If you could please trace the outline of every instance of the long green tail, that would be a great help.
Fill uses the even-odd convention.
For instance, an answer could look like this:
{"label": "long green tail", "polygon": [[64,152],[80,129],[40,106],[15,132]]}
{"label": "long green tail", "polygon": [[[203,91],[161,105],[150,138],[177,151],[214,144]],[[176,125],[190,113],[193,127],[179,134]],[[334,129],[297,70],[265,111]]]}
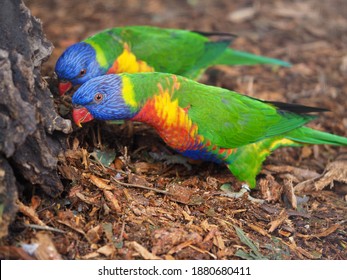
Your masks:
{"label": "long green tail", "polygon": [[290,146],[296,146],[294,147],[302,146],[306,144],[325,144],[332,145],[347,146],[347,138],[340,136],[312,129],[308,127],[301,127],[284,135],[270,138],[248,145],[238,148],[237,151],[228,158],[229,163],[228,167],[233,174],[241,181],[248,183],[251,188],[254,188],[256,184],[256,176],[260,171],[263,162],[270,153],[279,147]]}
{"label": "long green tail", "polygon": [[213,64],[216,65],[249,65],[264,64],[277,65],[286,67],[290,67],[291,65],[290,63],[278,59],[266,57],[264,56],[260,56],[253,54],[236,50],[231,48],[228,48],[220,57],[215,60]]}
{"label": "long green tail", "polygon": [[294,130],[290,132],[285,135],[286,138],[300,143],[307,144],[325,144],[332,145],[347,146],[347,138],[345,137],[340,136],[312,129],[308,127],[301,127],[299,128]]}

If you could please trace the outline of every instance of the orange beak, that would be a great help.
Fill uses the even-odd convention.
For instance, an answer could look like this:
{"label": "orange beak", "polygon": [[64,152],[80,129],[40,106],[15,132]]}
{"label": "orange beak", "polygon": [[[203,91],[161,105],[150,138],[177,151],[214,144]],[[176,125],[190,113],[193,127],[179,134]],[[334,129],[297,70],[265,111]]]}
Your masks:
{"label": "orange beak", "polygon": [[77,126],[81,127],[82,126],[81,123],[89,122],[90,121],[94,119],[93,117],[88,110],[84,107],[77,107],[79,108],[74,108],[72,113],[73,119]]}
{"label": "orange beak", "polygon": [[68,82],[62,81],[60,81],[58,87],[60,96],[64,95],[64,94],[72,88],[72,83],[67,81]]}

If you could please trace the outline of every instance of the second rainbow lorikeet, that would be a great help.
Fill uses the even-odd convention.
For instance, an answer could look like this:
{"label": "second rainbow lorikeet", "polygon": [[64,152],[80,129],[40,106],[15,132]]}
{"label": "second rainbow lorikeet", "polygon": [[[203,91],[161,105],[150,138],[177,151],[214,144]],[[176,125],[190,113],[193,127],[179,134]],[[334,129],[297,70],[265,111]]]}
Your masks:
{"label": "second rainbow lorikeet", "polygon": [[[146,26],[130,26],[107,29],[67,48],[57,61],[55,68],[59,81],[59,91],[61,95],[65,93],[73,86],[82,84],[92,78],[106,74],[115,73],[158,72],[173,73],[193,79],[197,79],[206,68],[215,65],[244,65],[267,64],[283,66],[291,66],[288,62],[236,50],[228,47],[234,38],[234,34],[197,32],[175,29],[168,29]],[[220,37],[218,41],[211,41],[209,37]]]}
{"label": "second rainbow lorikeet", "polygon": [[254,187],[256,183],[255,179],[261,168],[262,163],[269,154],[275,149],[282,146],[300,146],[306,144],[326,144],[347,146],[347,138],[319,131],[303,126],[308,122],[316,117],[307,113],[325,110],[298,105],[264,101],[249,97],[226,89],[204,85],[189,79],[171,74],[159,73],[147,73],[125,74],[110,74],[94,78],[82,85],[73,95],[72,102],[74,106],[73,119],[77,125],[95,119],[108,121],[113,120],[129,120],[142,122],[154,127],[166,144],[181,154],[190,158],[226,164],[230,170],[238,179],[247,183],[250,187]]}

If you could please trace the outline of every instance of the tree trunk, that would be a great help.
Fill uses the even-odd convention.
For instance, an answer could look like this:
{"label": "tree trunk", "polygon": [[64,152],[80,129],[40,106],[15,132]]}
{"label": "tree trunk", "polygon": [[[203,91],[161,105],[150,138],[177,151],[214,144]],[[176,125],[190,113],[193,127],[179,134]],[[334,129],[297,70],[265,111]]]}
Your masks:
{"label": "tree trunk", "polygon": [[0,237],[6,236],[8,225],[17,211],[15,202],[18,195],[18,187],[26,188],[36,186],[40,187],[51,196],[56,196],[64,189],[57,173],[57,156],[62,149],[66,133],[71,132],[71,122],[62,118],[56,113],[52,95],[40,72],[42,63],[49,57],[53,48],[52,44],[45,38],[40,21],[32,16],[28,9],[21,0],[0,0],[1,4],[0,15],[0,100]]}

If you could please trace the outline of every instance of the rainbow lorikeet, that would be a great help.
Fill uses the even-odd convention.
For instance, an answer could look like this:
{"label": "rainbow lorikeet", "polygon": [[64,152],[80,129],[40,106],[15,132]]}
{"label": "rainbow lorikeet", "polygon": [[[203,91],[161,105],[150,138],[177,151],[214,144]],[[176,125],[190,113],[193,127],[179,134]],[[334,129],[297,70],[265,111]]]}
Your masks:
{"label": "rainbow lorikeet", "polygon": [[[94,77],[112,73],[161,72],[177,74],[196,80],[202,72],[211,65],[243,65],[266,64],[285,66],[291,66],[288,62],[243,52],[228,48],[234,37],[233,34],[197,32],[174,29],[168,29],[146,26],[129,26],[109,29],[105,30],[67,48],[57,61],[55,69],[59,80],[59,91],[61,95],[68,91],[72,86],[79,85]],[[209,37],[221,37],[216,41],[210,41]]]}
{"label": "rainbow lorikeet", "polygon": [[255,177],[259,172],[263,161],[270,152],[281,146],[299,146],[305,144],[326,144],[347,146],[347,138],[319,131],[302,126],[316,117],[306,113],[325,110],[305,106],[258,100],[226,89],[204,85],[184,77],[162,73],[142,73],[128,74],[124,73],[118,75],[114,74],[106,75],[94,78],[82,85],[73,95],[72,102],[74,106],[73,113],[73,119],[77,125],[94,119],[105,120],[129,120],[142,122],[154,127],[166,144],[183,155],[191,158],[226,164],[230,170],[239,180],[244,181],[252,187],[256,184]]}

